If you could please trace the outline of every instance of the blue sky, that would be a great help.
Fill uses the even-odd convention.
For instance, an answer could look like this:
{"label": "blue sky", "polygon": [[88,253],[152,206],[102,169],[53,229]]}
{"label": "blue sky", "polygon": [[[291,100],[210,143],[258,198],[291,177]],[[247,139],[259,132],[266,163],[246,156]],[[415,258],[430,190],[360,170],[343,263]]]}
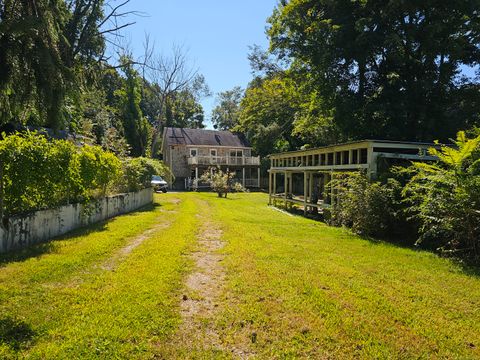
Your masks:
{"label": "blue sky", "polygon": [[[188,50],[188,55],[192,63],[205,77],[210,88],[214,94],[230,89],[238,85],[245,88],[251,78],[250,68],[247,58],[249,45],[257,44],[265,48],[269,45],[265,34],[266,20],[271,14],[278,0],[139,0],[132,0],[128,5],[128,9],[143,12],[148,17],[132,17],[136,24],[130,27],[125,31],[125,35],[130,41],[134,54],[141,55],[145,33],[149,33],[151,40],[155,41],[157,52],[168,54],[173,44],[182,45]],[[215,96],[202,100],[207,120],[209,119]]]}

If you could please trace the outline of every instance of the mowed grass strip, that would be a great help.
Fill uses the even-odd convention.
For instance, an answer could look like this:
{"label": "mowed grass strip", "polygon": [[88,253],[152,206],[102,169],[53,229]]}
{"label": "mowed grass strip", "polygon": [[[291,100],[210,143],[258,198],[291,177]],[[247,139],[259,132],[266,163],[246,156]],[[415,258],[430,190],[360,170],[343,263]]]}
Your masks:
{"label": "mowed grass strip", "polygon": [[[175,330],[180,319],[178,312],[178,290],[181,286],[183,275],[189,265],[183,254],[194,240],[198,221],[195,216],[197,209],[193,201],[176,201],[177,196],[172,195],[156,197],[157,206],[145,211],[119,217],[52,243],[47,253],[26,259],[9,262],[6,256],[0,274],[0,358],[80,358],[84,359],[113,358],[151,358],[156,351],[158,343],[164,341]],[[104,269],[100,265],[131,240],[156,224],[169,221],[170,226],[155,231],[137,247],[111,271]]]}
{"label": "mowed grass strip", "polygon": [[387,243],[369,241],[351,234],[345,230],[326,226],[321,223],[300,217],[292,217],[278,212],[266,206],[268,196],[261,194],[234,194],[228,199],[218,199],[212,194],[199,195],[212,204],[215,218],[222,221],[225,240],[229,243],[225,249],[228,278],[221,313],[216,320],[225,344],[248,346],[260,358],[450,358],[467,359],[480,358],[480,278],[476,275],[469,275],[452,261],[440,258],[431,253],[398,247]]}

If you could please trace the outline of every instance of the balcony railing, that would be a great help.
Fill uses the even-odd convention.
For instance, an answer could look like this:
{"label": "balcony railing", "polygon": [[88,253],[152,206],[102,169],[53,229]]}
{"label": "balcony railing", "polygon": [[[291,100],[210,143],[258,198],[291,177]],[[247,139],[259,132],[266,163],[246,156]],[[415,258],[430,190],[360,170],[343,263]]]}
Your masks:
{"label": "balcony railing", "polygon": [[235,165],[239,166],[244,165],[260,165],[260,157],[241,157],[219,156],[194,156],[188,158],[188,165],[230,165],[235,166]]}

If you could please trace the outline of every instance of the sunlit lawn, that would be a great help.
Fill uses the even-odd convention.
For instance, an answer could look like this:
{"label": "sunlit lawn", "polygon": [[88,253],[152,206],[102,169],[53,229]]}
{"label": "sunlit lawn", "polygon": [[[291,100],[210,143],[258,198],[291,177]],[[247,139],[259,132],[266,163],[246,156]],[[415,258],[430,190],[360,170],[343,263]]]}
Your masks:
{"label": "sunlit lawn", "polygon": [[[224,294],[219,300],[219,309],[215,319],[215,329],[224,345],[224,352],[204,352],[204,359],[214,353],[219,357],[229,357],[231,345],[249,350],[257,358],[446,358],[472,359],[480,357],[480,277],[448,260],[429,253],[366,240],[315,221],[284,214],[269,208],[265,194],[234,194],[223,200],[211,193],[186,193],[156,196],[160,206],[118,218],[26,252],[5,256],[0,264],[0,358],[143,358],[162,357],[162,346],[174,336],[180,322],[179,305],[184,277],[192,267],[186,255],[194,245],[199,219],[195,216],[209,203],[212,220],[221,226],[226,244],[224,264],[227,276]],[[172,225],[157,229],[111,271],[101,266],[132,239],[159,222]],[[170,200],[181,199],[179,204]],[[186,356],[179,352],[178,359]]]}

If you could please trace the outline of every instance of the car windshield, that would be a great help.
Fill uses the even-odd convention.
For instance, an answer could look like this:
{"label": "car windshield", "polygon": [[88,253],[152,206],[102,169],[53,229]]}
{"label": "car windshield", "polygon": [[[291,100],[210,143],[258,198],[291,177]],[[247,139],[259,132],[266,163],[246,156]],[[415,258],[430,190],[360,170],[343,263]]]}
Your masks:
{"label": "car windshield", "polygon": [[162,177],[157,175],[153,175],[152,177],[152,181],[163,181]]}

